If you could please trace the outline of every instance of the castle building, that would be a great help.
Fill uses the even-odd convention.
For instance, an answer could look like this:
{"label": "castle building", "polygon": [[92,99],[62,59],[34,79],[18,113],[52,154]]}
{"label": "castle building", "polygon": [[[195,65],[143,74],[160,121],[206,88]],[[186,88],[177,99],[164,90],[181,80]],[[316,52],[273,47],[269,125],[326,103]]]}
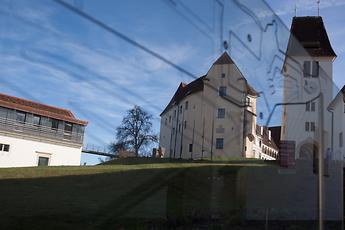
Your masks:
{"label": "castle building", "polygon": [[195,80],[188,84],[181,83],[169,103],[161,114],[160,137],[160,145],[164,152],[164,157],[191,159],[233,157],[241,157],[254,158],[256,155],[255,149],[256,127],[256,100],[259,95],[249,84],[227,52],[224,52],[213,64],[207,74]]}

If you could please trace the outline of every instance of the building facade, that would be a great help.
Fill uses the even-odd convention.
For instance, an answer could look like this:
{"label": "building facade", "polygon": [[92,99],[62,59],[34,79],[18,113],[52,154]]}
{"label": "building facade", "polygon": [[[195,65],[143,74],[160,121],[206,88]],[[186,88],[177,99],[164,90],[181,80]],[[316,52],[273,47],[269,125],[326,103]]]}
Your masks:
{"label": "building facade", "polygon": [[278,153],[279,153],[279,149],[275,143],[275,142],[272,137],[272,134],[270,129],[266,127],[258,125],[256,125],[256,132],[254,146],[253,150],[254,158],[266,160],[277,160],[279,156]]}
{"label": "building facade", "polygon": [[160,147],[163,149],[164,157],[189,159],[235,157],[242,157],[255,158],[256,116],[256,99],[258,94],[249,84],[229,55],[225,51],[213,64],[207,74],[195,80],[188,84],[181,83],[174,95],[164,110],[161,114],[160,139]]}
{"label": "building facade", "polygon": [[327,109],[333,97],[333,82],[332,73],[333,65],[336,55],[331,46],[322,18],[318,16],[316,17],[293,17],[291,28],[291,33],[288,45],[286,57],[283,70],[284,78],[284,103],[282,119],[281,138],[283,140],[295,142],[295,159],[313,159],[319,151],[324,152],[331,147],[331,114]]}
{"label": "building facade", "polygon": [[46,166],[71,165],[80,165],[80,161],[85,129],[88,122],[76,119],[71,111],[11,96],[0,94],[0,167],[19,167],[38,166],[42,165]]}
{"label": "building facade", "polygon": [[332,160],[344,161],[345,159],[344,137],[345,129],[345,85],[338,93],[334,99],[330,104],[327,109],[331,112],[332,117],[331,121],[332,123],[331,148],[333,153],[331,157],[332,157]]}

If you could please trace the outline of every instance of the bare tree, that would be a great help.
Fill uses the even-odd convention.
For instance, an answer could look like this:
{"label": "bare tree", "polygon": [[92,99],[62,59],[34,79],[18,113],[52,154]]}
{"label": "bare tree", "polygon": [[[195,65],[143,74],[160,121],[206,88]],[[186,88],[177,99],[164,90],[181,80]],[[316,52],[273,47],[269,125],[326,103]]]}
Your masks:
{"label": "bare tree", "polygon": [[126,116],[124,117],[120,126],[116,128],[117,147],[121,146],[125,146],[133,151],[137,157],[141,148],[147,146],[152,142],[156,142],[158,140],[157,135],[152,133],[152,115],[144,110],[139,106],[135,105],[132,109],[128,110]]}

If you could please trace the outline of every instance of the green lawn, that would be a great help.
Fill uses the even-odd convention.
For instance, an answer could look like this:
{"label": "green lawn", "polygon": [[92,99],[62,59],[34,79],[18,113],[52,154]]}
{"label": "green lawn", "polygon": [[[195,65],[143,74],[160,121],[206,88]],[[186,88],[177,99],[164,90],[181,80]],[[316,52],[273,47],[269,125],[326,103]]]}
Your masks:
{"label": "green lawn", "polygon": [[173,162],[163,159],[120,159],[97,166],[25,168],[0,169],[0,229],[167,229],[263,229],[264,222],[256,223],[243,223],[243,209],[245,205],[245,200],[242,188],[246,180],[241,171],[249,167],[277,167],[272,163],[249,160],[233,160],[215,162],[205,161],[196,162],[186,161]]}

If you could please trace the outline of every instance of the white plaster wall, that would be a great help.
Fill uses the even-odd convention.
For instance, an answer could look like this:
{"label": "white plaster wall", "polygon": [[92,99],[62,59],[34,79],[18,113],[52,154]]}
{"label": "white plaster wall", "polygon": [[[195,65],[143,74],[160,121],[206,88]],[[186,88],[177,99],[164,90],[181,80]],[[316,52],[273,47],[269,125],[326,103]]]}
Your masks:
{"label": "white plaster wall", "polygon": [[[214,157],[234,156],[239,157],[244,157],[248,155],[244,150],[244,139],[247,140],[247,152],[252,154],[253,143],[249,143],[248,138],[244,138],[244,108],[240,108],[227,100],[219,96],[218,89],[221,86],[227,86],[227,93],[233,101],[240,104],[245,102],[245,80],[235,65],[216,65],[212,66],[207,75],[205,82],[204,90],[190,95],[183,99],[179,104],[172,107],[161,116],[160,139],[160,146],[166,149],[165,157],[179,158],[180,157],[187,159],[191,158],[196,159],[203,157],[210,157],[212,151]],[[245,134],[254,133],[257,118],[250,113],[246,113],[247,126]],[[224,149],[216,149],[216,138],[224,138]],[[256,111],[256,98],[251,96],[252,107],[245,108],[255,113]],[[217,108],[225,108],[225,118],[217,118]],[[216,133],[217,128],[224,128],[224,133]],[[193,144],[193,153],[189,152],[189,144]],[[185,109],[185,102],[188,101],[188,110]],[[182,106],[182,112],[179,112],[179,106]],[[185,120],[187,123],[186,129],[184,125]],[[222,77],[222,73],[225,73],[225,78]],[[179,123],[182,127],[179,132]],[[176,132],[171,132],[174,127]],[[178,115],[174,116],[174,110]],[[171,122],[168,121],[171,115]]]}
{"label": "white plaster wall", "polygon": [[0,135],[0,144],[10,144],[10,151],[8,152],[0,151],[0,167],[22,167],[37,166],[38,160],[38,154],[50,154],[50,159],[49,164],[50,166],[75,165],[75,166],[80,165],[81,152],[81,148],[76,148],[53,144],[51,144],[35,141],[23,139]]}
{"label": "white plaster wall", "polygon": [[[331,146],[330,133],[331,135],[331,114],[327,111],[327,107],[331,101],[333,92],[332,71],[332,59],[319,57],[320,58],[302,57],[295,57],[294,61],[288,60],[286,66],[284,86],[284,103],[296,103],[305,102],[318,96],[321,91],[323,98],[323,106],[321,103],[320,98],[315,99],[316,105],[316,112],[306,111],[306,104],[294,105],[288,105],[284,106],[282,123],[282,140],[292,140],[296,141],[295,158],[299,158],[299,151],[301,146],[305,143],[320,142],[321,117],[323,116],[323,123],[324,151]],[[312,60],[319,61],[320,70],[318,78],[303,78],[303,61]],[[315,122],[316,130],[315,132],[305,132],[305,122]],[[316,88],[309,93],[304,89],[309,87],[304,80],[308,80],[309,86],[312,82]]]}
{"label": "white plaster wall", "polygon": [[[338,95],[333,103],[334,124],[333,125],[333,154],[332,159],[335,160],[344,160],[345,154],[345,122],[344,103],[342,95],[342,93],[338,94]],[[340,146],[339,133],[342,132],[343,134],[343,145],[342,147]]]}

